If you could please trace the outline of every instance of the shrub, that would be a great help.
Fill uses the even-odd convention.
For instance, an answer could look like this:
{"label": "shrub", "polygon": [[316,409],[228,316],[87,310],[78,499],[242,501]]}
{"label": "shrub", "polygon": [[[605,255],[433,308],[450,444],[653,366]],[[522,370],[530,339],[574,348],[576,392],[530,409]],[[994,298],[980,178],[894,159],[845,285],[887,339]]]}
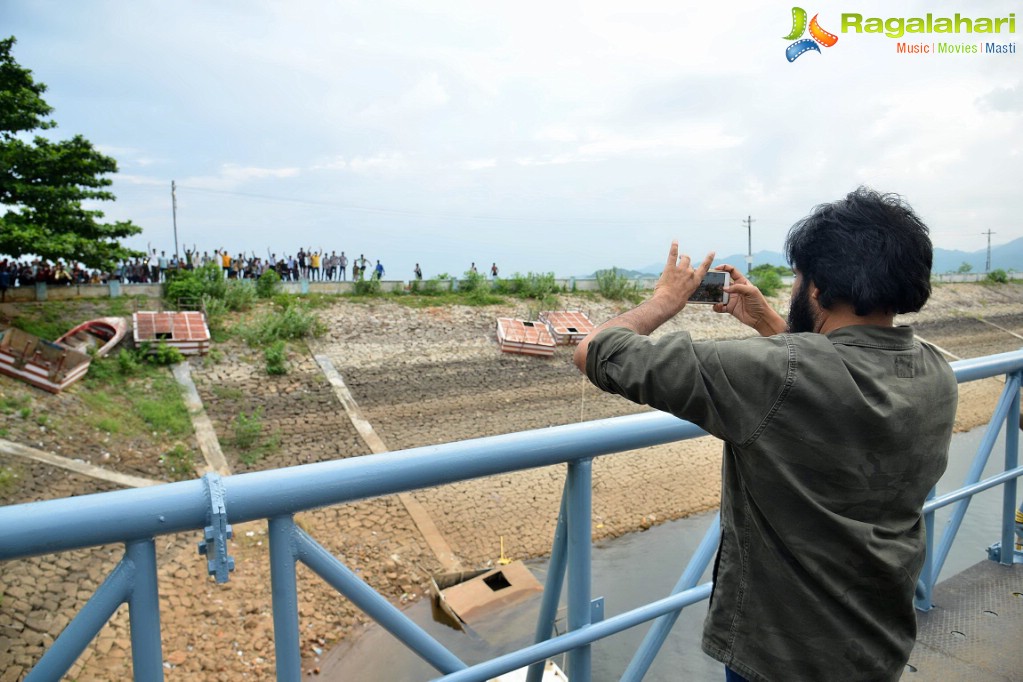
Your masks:
{"label": "shrub", "polygon": [[503,278],[496,281],[493,286],[494,292],[525,298],[542,299],[559,291],[553,273],[537,273],[530,272],[526,275],[515,273],[509,278]]}
{"label": "shrub", "polygon": [[268,345],[278,340],[291,340],[317,336],[322,333],[324,328],[314,312],[305,304],[290,302],[282,312],[271,311],[237,327],[237,332],[250,346],[259,347]]}
{"label": "shrub", "polygon": [[160,342],[154,347],[147,344],[143,343],[140,349],[146,361],[152,364],[160,366],[166,366],[179,363],[185,360],[184,356],[178,348]]}
{"label": "shrub", "polygon": [[124,375],[132,375],[137,371],[139,364],[136,353],[126,349],[122,349],[117,356],[117,362],[120,373]]}
{"label": "shrub", "polygon": [[252,448],[256,443],[262,432],[262,408],[257,408],[250,416],[240,412],[236,417],[233,423],[234,437],[234,445],[240,449],[245,450]]}
{"label": "shrub", "polygon": [[285,346],[284,340],[277,340],[264,350],[264,354],[266,365],[266,370],[268,375],[283,375],[287,373]]}
{"label": "shrub", "polygon": [[441,282],[447,282],[451,279],[446,275],[439,275],[428,280],[422,281],[414,281],[411,289],[415,293],[427,296],[437,296],[446,293],[450,290],[450,286],[441,286]]}
{"label": "shrub", "polygon": [[478,288],[461,297],[461,301],[466,305],[475,306],[496,305],[504,302],[503,298],[491,293],[488,288]]}
{"label": "shrub", "polygon": [[463,278],[458,285],[459,292],[470,293],[482,290],[487,291],[490,285],[483,274],[469,270],[464,273]]}
{"label": "shrub", "polygon": [[750,274],[750,281],[766,296],[771,296],[775,295],[782,285],[782,280],[780,275],[773,269],[766,269],[759,272],[753,271]]}
{"label": "shrub", "polygon": [[223,276],[222,269],[215,263],[211,262],[204,266],[191,270],[184,270],[168,271],[167,278],[163,288],[164,298],[176,307],[184,309],[200,309],[203,299],[208,298],[221,299],[225,298],[227,290],[227,282]]}
{"label": "shrub", "polygon": [[987,273],[987,280],[992,283],[999,283],[1004,284],[1009,282],[1008,273],[1003,269],[996,269]]}
{"label": "shrub", "polygon": [[273,270],[268,270],[259,277],[256,283],[256,293],[259,298],[264,299],[270,299],[281,291],[282,288],[280,276]]}
{"label": "shrub", "polygon": [[227,310],[232,311],[245,311],[250,309],[253,305],[257,297],[257,289],[252,280],[230,280],[225,290],[223,301]]}
{"label": "shrub", "polygon": [[380,281],[374,277],[369,279],[360,279],[355,281],[354,290],[355,295],[362,296],[378,295],[381,290]]}
{"label": "shrub", "polygon": [[599,270],[595,273],[599,291],[603,297],[612,300],[627,300],[637,304],[641,298],[638,283],[630,280],[627,276],[620,272],[615,266],[610,269]]}

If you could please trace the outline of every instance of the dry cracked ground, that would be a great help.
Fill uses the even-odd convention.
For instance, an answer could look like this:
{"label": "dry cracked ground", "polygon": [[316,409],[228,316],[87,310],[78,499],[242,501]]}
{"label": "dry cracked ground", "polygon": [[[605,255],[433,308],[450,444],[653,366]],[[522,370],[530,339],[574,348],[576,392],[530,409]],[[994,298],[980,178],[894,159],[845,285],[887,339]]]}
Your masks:
{"label": "dry cracked ground", "polygon": [[[494,332],[497,316],[528,317],[526,302],[482,307],[455,306],[412,308],[390,302],[358,302],[340,298],[318,312],[328,329],[320,339],[289,346],[289,374],[267,377],[260,357],[236,341],[221,344],[219,362],[191,361],[192,377],[222,443],[229,443],[235,416],[260,412],[265,433],[275,435],[280,447],[253,466],[244,464],[229,444],[224,447],[233,474],[369,454],[312,356],[328,355],[378,436],[394,450],[636,413],[644,409],[592,389],[571,365],[569,348],[548,359],[499,353]],[[197,533],[157,537],[164,658],[167,680],[272,679],[274,655],[265,521],[237,525],[229,548],[238,566],[226,585],[213,583],[196,551]],[[529,559],[549,552],[566,468],[555,466],[421,490],[414,493],[465,567],[486,566],[499,558],[502,536],[507,556]],[[708,437],[596,459],[593,469],[593,539],[611,537],[716,507],[721,444]],[[123,554],[118,545],[5,562],[0,579],[0,682],[20,680]],[[398,605],[421,597],[439,564],[396,495],[301,513],[299,524],[368,583]],[[82,417],[81,385],[54,397],[0,376],[0,396],[28,402],[32,414],[49,414],[45,427],[15,414],[0,415],[9,440],[133,475],[165,481],[159,457],[165,446],[154,438],[119,439],[101,431]],[[952,285],[938,286],[926,311],[908,318],[920,336],[961,358],[1023,348],[1023,285]],[[302,653],[311,672],[317,655],[338,640],[356,635],[366,620],[358,610],[300,565],[298,577]],[[0,503],[12,504],[113,490],[118,486],[0,453],[0,466],[17,473],[17,484],[4,489]],[[110,680],[130,676],[130,646],[126,609],[122,608],[72,668],[68,680]],[[994,378],[962,386],[957,430],[985,423],[1003,386]],[[730,319],[691,305],[667,330],[686,328],[697,338],[731,338],[747,333]],[[599,322],[618,312],[619,306],[595,298],[561,296],[561,308],[582,310]]]}

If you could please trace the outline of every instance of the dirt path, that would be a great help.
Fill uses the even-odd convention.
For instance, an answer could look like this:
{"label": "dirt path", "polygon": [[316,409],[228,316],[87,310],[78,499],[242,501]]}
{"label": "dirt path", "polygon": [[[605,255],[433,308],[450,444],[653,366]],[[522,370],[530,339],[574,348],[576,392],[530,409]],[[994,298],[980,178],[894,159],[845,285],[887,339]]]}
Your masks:
{"label": "dirt path", "polygon": [[[258,356],[239,345],[225,344],[220,364],[192,364],[193,379],[234,473],[369,453],[312,356],[320,352],[331,359],[367,420],[390,448],[399,449],[634,413],[643,409],[593,389],[575,371],[566,348],[548,359],[500,354],[494,340],[494,319],[499,316],[528,316],[528,305],[412,309],[395,304],[340,301],[321,312],[329,331],[309,348],[292,346],[288,376],[266,377]],[[226,585],[212,584],[196,551],[197,533],[157,539],[167,679],[211,680],[264,679],[272,677],[273,657],[265,522],[236,527],[231,550],[239,566]],[[485,565],[498,559],[503,535],[506,555],[519,559],[548,553],[564,478],[564,467],[554,467],[413,492],[464,565]],[[721,443],[705,438],[598,459],[594,467],[594,538],[611,537],[717,506]],[[5,563],[0,581],[0,682],[17,679],[61,630],[121,554],[121,547],[111,547]],[[420,597],[437,563],[397,496],[306,513],[298,520],[313,536],[378,590],[398,603]],[[1023,285],[994,288],[964,285],[938,287],[926,311],[910,318],[919,335],[964,358],[1019,349],[1020,339],[966,316],[980,314],[1005,329],[1023,335]],[[160,477],[157,456],[144,442],[115,443],[90,427],[37,430],[10,427],[8,438],[41,449],[82,457],[90,463],[141,476]],[[313,666],[317,653],[339,638],[357,632],[364,617],[307,570],[298,569],[303,653]],[[72,670],[75,680],[109,680],[130,674],[127,620],[121,612]],[[41,464],[18,462],[22,486],[3,503],[98,492],[115,486]],[[257,464],[246,465],[231,446],[234,417],[260,410],[267,434],[277,434],[280,449]],[[957,430],[986,422],[1002,386],[996,379],[962,387]],[[729,338],[747,333],[729,319],[692,306],[668,329],[689,328],[697,338]],[[616,305],[563,295],[562,308],[585,310],[598,322],[618,312]],[[76,408],[74,391],[55,397],[32,394],[33,404],[72,419]],[[0,377],[4,394],[26,390]]]}

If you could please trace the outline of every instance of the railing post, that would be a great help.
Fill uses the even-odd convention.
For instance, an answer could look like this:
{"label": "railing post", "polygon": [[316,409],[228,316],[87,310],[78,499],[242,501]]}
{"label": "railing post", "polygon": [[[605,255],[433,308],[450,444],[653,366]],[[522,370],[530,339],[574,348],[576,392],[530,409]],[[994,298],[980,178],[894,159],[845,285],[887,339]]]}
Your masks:
{"label": "railing post", "polygon": [[[592,460],[586,459],[568,463],[569,502],[568,507],[568,624],[570,632],[581,629],[591,624],[591,560]],[[591,678],[591,646],[587,644],[571,650],[568,654],[568,676],[575,682],[589,682]]]}
{"label": "railing post", "polygon": [[[1020,409],[1020,388],[1023,371],[1007,375],[1006,391],[1012,391],[1012,397],[1005,423],[1006,430],[1005,443],[1005,471],[1017,468],[1019,459]],[[1015,544],[1015,524],[1017,492],[1017,480],[1013,479],[1004,483],[1003,494],[1003,508],[1000,557],[1000,563],[1004,565],[1014,564]]]}
{"label": "railing post", "polygon": [[[680,611],[674,611],[658,618],[651,627],[622,677],[622,681],[642,680],[678,618]],[[715,555],[720,539],[720,511],[714,518],[700,543],[671,593],[673,596],[695,587]]]}
{"label": "railing post", "polygon": [[[931,511],[924,514],[924,518],[926,541],[926,549],[924,563],[919,577],[914,599],[914,605],[916,609],[924,612],[929,611],[933,607],[932,598],[933,587],[936,579],[934,555],[935,549],[934,535],[935,529],[935,512]],[[933,500],[936,495],[936,486],[930,490],[925,501]]]}
{"label": "railing post", "polygon": [[134,565],[133,583],[128,600],[133,669],[135,682],[160,682],[164,679],[161,638],[160,611],[155,543],[153,538],[128,542],[126,546],[126,556]]}
{"label": "railing post", "polygon": [[[561,501],[547,574],[533,643],[538,643],[550,639],[556,619],[565,573],[567,558],[567,502],[569,495],[569,484],[566,478]],[[539,662],[530,666],[527,675],[526,682],[541,682],[545,663]]]}
{"label": "railing post", "polygon": [[135,565],[123,557],[78,613],[65,628],[29,673],[24,677],[24,682],[44,682],[62,678],[96,635],[124,602],[128,600],[134,581]]}
{"label": "railing post", "polygon": [[293,542],[294,522],[291,514],[270,519],[268,532],[271,569],[271,585],[277,678],[278,682],[298,682],[301,678],[301,667],[296,576],[296,556]]}
{"label": "railing post", "polygon": [[[980,481],[984,469],[991,454],[1002,424],[1009,414],[1009,407],[1014,401],[1010,393],[1011,386],[1013,382],[1011,375],[996,405],[991,421],[988,425],[966,479],[964,486],[970,486]],[[971,498],[966,498],[958,502],[946,524],[934,558],[934,569],[931,581],[936,582],[967,511]],[[1018,384],[1015,390],[1015,403],[1017,406],[1019,389]]]}

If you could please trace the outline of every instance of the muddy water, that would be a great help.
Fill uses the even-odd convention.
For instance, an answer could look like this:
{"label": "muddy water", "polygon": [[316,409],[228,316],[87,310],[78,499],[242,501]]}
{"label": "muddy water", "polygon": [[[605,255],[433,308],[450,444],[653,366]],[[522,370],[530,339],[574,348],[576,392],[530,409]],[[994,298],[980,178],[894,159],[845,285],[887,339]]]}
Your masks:
{"label": "muddy water", "polygon": [[[596,545],[593,551],[593,595],[605,597],[605,613],[609,616],[629,610],[671,590],[714,516],[706,514],[671,522]],[[436,671],[380,628],[373,626],[353,640],[326,654],[321,662],[321,680],[425,680],[437,677]],[[412,605],[405,613],[466,663],[473,664],[529,644],[534,630],[539,599],[505,613],[506,617],[466,635],[433,621],[428,603],[422,601]],[[700,651],[700,636],[707,605],[705,601],[684,610],[645,680],[652,682],[673,680],[716,681],[723,679],[721,666]],[[975,496],[940,576],[943,580],[987,558],[987,547],[999,539],[1002,496],[1000,487]],[[594,680],[619,680],[649,626],[641,626],[600,642],[592,647]],[[938,486],[939,495],[962,486],[983,435],[983,428],[953,436],[948,470]],[[988,477],[1002,469],[1004,460],[1004,435],[999,437],[982,477]],[[936,528],[940,537],[952,512],[950,507],[936,513]],[[547,567],[546,560],[529,563],[530,569],[543,583]],[[710,580],[706,573],[701,582]]]}

